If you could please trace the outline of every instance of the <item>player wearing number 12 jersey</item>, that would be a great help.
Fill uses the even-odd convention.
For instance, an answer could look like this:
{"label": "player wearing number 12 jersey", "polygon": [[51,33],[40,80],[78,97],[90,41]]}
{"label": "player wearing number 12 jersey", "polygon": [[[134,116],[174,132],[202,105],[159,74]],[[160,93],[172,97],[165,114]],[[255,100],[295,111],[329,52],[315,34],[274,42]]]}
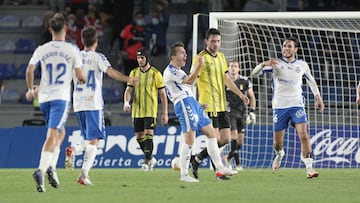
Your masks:
{"label": "player wearing number 12 jersey", "polygon": [[33,86],[34,82],[34,72],[36,68],[41,67],[41,79],[38,91],[38,98],[41,110],[48,128],[46,139],[43,145],[38,169],[33,172],[33,177],[36,183],[36,188],[38,192],[45,192],[44,177],[47,172],[49,182],[52,187],[58,188],[60,184],[55,170],[60,150],[60,146],[65,135],[65,130],[64,126],[67,119],[70,106],[71,90],[71,83],[74,71],[80,83],[84,83],[85,79],[81,68],[82,64],[79,49],[75,46],[69,43],[65,42],[66,30],[66,18],[59,13],[54,15],[49,21],[50,30],[52,34],[52,41],[38,47],[33,53],[26,71],[26,82],[28,89],[25,99],[30,100],[37,95],[37,91],[34,92]]}

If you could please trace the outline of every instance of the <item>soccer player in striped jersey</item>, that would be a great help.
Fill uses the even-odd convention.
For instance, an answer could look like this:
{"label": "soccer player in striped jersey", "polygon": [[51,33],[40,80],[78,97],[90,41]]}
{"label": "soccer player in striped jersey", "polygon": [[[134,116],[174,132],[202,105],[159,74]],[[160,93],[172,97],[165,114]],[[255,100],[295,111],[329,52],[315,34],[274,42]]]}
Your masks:
{"label": "soccer player in striped jersey", "polygon": [[255,67],[252,73],[253,76],[257,76],[263,73],[271,72],[273,76],[273,94],[272,105],[273,111],[274,147],[276,155],[272,164],[272,168],[274,172],[278,171],[281,165],[281,161],[285,154],[283,147],[284,133],[290,121],[292,125],[296,130],[301,142],[301,149],[302,155],[301,160],[303,160],[305,164],[308,178],[316,177],[320,174],[313,169],[313,161],[311,145],[307,127],[307,115],[305,110],[304,99],[302,92],[302,88],[303,78],[305,78],[311,90],[315,97],[317,106],[321,113],[324,109],[324,104],[316,82],[312,75],[308,65],[304,60],[297,59],[296,54],[298,50],[299,44],[298,40],[293,37],[289,37],[284,40],[282,47],[282,57],[278,59],[272,59],[263,62]]}
{"label": "soccer player in striped jersey", "polygon": [[[40,107],[48,128],[46,139],[42,148],[39,166],[37,170],[33,172],[33,177],[36,183],[36,188],[38,192],[45,192],[44,179],[45,172],[47,173],[49,182],[52,186],[56,188],[60,185],[55,169],[60,150],[60,146],[65,136],[65,130],[64,126],[66,122],[70,108],[71,90],[71,84],[74,72],[80,83],[85,83],[85,78],[82,69],[82,63],[78,47],[65,41],[66,31],[66,18],[61,14],[57,13],[49,21],[49,25],[53,40],[36,48],[29,62],[26,72],[26,82],[28,89],[26,96],[26,100],[31,100],[34,96],[38,96]],[[39,65],[41,68],[41,78],[38,91],[38,95],[34,95],[34,71]]]}
{"label": "soccer player in striped jersey", "polygon": [[[208,115],[212,119],[213,125],[217,133],[219,148],[229,143],[231,138],[230,133],[230,123],[227,110],[226,112],[226,100],[225,85],[243,100],[245,104],[248,104],[249,100],[236,86],[226,73],[228,70],[227,62],[223,53],[219,51],[221,43],[221,34],[216,28],[210,28],[206,33],[205,40],[206,44],[206,48],[193,58],[193,64],[192,69],[198,65],[198,57],[203,57],[204,62],[197,79],[197,83],[199,96],[199,103],[208,107],[205,110]],[[194,177],[198,178],[198,168],[201,160],[209,156],[206,148],[199,153],[191,158],[191,163]]]}
{"label": "soccer player in striped jersey", "polygon": [[[84,138],[85,142],[83,146],[79,146],[80,150],[84,152],[84,159],[79,177],[77,181],[79,184],[88,185],[92,185],[88,175],[96,156],[98,143],[101,139],[105,139],[106,135],[104,117],[104,103],[102,95],[103,78],[103,74],[107,73],[110,77],[119,81],[127,82],[135,86],[137,80],[134,78],[130,78],[114,69],[112,67],[105,55],[96,51],[98,44],[98,37],[96,29],[90,26],[83,29],[81,33],[81,39],[85,49],[80,52],[83,63],[83,70],[85,74],[86,83],[81,85],[75,77],[74,80],[73,103],[74,110],[80,127],[81,133]],[[75,152],[79,151],[78,147],[75,147]]]}
{"label": "soccer player in striped jersey", "polygon": [[[136,86],[129,83],[128,84],[124,94],[124,103],[123,110],[128,113],[132,108],[132,116],[135,135],[140,147],[144,154],[144,163],[141,168],[141,171],[152,171],[157,161],[152,155],[153,149],[153,143],[154,127],[155,129],[158,110],[158,93],[160,96],[162,108],[161,120],[163,124],[167,124],[168,120],[168,105],[164,82],[160,71],[149,63],[149,55],[144,48],[137,51],[137,61],[139,66],[131,71],[129,76],[138,78],[140,83]],[[133,93],[132,103],[130,108],[130,101]]]}
{"label": "soccer player in striped jersey", "polygon": [[199,56],[197,65],[191,74],[187,75],[181,68],[185,66],[187,54],[182,43],[176,43],[170,47],[170,63],[164,71],[164,79],[168,97],[173,102],[176,115],[179,118],[180,124],[184,138],[184,142],[180,150],[180,181],[187,182],[199,182],[198,180],[188,175],[191,151],[195,138],[196,130],[200,130],[208,137],[207,150],[216,168],[215,177],[222,177],[232,172],[222,164],[219,149],[217,145],[217,134],[208,115],[204,112],[202,107],[196,100],[192,92],[191,86],[196,79],[203,66],[203,57]]}
{"label": "soccer player in striped jersey", "polygon": [[256,116],[255,112],[256,104],[256,100],[255,95],[253,89],[253,85],[249,79],[246,76],[240,75],[240,65],[238,61],[233,60],[228,63],[229,65],[229,70],[228,74],[230,78],[242,92],[243,94],[247,95],[250,100],[249,108],[247,114],[247,105],[245,105],[241,99],[228,88],[226,88],[227,106],[229,114],[230,122],[231,134],[230,151],[227,157],[223,157],[228,168],[232,168],[230,160],[234,158],[236,165],[236,170],[243,170],[239,158],[239,151],[240,151],[244,141],[244,139],[246,124],[252,124],[252,125],[256,123]]}

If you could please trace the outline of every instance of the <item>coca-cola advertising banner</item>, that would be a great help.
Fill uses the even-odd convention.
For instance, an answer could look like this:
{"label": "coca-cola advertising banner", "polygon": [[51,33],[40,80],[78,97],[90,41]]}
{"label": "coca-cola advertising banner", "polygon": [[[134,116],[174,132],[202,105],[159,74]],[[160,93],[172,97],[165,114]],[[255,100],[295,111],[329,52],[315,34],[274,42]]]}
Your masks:
{"label": "coca-cola advertising banner", "polygon": [[[325,128],[310,128],[311,142],[316,168],[329,168],[358,167],[360,162],[360,144],[358,135],[359,129],[355,127],[346,126],[342,127],[334,127],[330,126]],[[45,139],[46,127],[16,127],[14,128],[4,128],[0,129],[0,133],[2,140],[0,143],[0,168],[36,168],[38,165],[42,145]],[[140,168],[143,162],[143,154],[134,136],[133,128],[129,126],[123,127],[109,127],[106,129],[107,133],[107,139],[102,141],[98,147],[98,151],[94,164],[94,168]],[[241,161],[244,167],[259,168],[263,168],[270,167],[274,154],[272,143],[272,126],[264,125],[262,126],[255,126],[247,129],[245,142],[240,154]],[[157,160],[157,167],[163,168],[170,167],[172,159],[179,154],[179,147],[183,140],[181,133],[180,128],[176,126],[162,126],[155,129],[154,142],[154,149],[153,153]],[[282,163],[284,167],[293,168],[305,167],[301,160],[301,148],[299,139],[291,127],[286,133],[284,144],[286,155]],[[58,164],[59,169],[64,167],[65,153],[65,148],[70,145],[74,146],[82,143],[83,139],[77,127],[66,127],[66,137],[62,146]],[[203,149],[206,145],[207,137],[198,132],[194,149],[194,153]],[[76,154],[75,167],[80,168],[82,164],[83,152]],[[209,162],[206,158],[200,166],[208,168]],[[228,148],[224,148],[223,154],[225,154]]]}
{"label": "coca-cola advertising banner", "polygon": [[[360,165],[360,127],[356,126],[330,126],[314,127],[310,126],[308,131],[309,133],[312,152],[316,168],[358,168]],[[240,154],[242,164],[248,167],[257,167],[255,168],[271,167],[272,160],[275,156],[273,145],[273,134],[272,125],[260,126],[251,126],[246,129],[246,135],[243,147]],[[284,149],[286,154],[282,161],[282,167],[293,168],[301,168],[306,167],[302,161],[301,146],[299,138],[294,128],[290,127],[285,131],[284,142]]]}

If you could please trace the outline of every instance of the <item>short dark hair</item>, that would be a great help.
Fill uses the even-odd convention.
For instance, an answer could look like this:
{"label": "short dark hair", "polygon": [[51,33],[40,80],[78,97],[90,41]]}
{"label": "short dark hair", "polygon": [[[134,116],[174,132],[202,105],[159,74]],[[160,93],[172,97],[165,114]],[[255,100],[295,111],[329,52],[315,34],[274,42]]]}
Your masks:
{"label": "short dark hair", "polygon": [[214,28],[209,28],[206,33],[206,34],[205,38],[208,39],[209,39],[209,36],[212,35],[221,35],[221,34],[218,29]]}
{"label": "short dark hair", "polygon": [[288,37],[286,37],[285,42],[286,40],[289,41],[293,41],[294,43],[295,48],[298,48],[299,46],[299,40],[297,38],[290,36]]}
{"label": "short dark hair", "polygon": [[175,43],[171,45],[169,52],[169,60],[170,58],[170,61],[172,56],[176,56],[176,52],[177,52],[176,48],[179,47],[185,47],[183,43],[181,42],[175,42]]}
{"label": "short dark hair", "polygon": [[85,47],[89,47],[95,44],[96,40],[98,36],[97,37],[97,32],[95,28],[92,26],[87,26],[89,27],[85,27],[81,32],[81,36],[83,40],[83,43]]}
{"label": "short dark hair", "polygon": [[56,13],[53,17],[49,19],[49,26],[55,33],[59,33],[64,27],[66,24],[66,19],[63,14],[59,13]]}

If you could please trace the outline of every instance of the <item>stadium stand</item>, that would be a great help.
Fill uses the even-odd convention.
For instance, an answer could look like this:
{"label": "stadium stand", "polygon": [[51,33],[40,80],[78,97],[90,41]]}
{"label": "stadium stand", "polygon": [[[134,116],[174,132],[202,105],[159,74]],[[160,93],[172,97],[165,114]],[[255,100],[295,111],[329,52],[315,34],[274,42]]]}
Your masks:
{"label": "stadium stand", "polygon": [[21,27],[24,28],[37,28],[42,26],[43,24],[43,18],[40,16],[27,16],[22,19]]}
{"label": "stadium stand", "polygon": [[3,15],[5,16],[0,16],[0,28],[18,28],[20,26],[20,22],[21,22],[19,17],[14,15]]}
{"label": "stadium stand", "polygon": [[0,39],[0,52],[1,54],[6,53],[13,53],[15,49],[16,45],[16,40],[12,39]]}
{"label": "stadium stand", "polygon": [[119,104],[122,99],[122,95],[119,89],[115,88],[111,88],[109,87],[105,88],[105,86],[102,90],[103,97],[104,99],[104,103],[107,104]]}
{"label": "stadium stand", "polygon": [[20,65],[17,69],[16,73],[14,77],[16,79],[21,79],[25,80],[25,76],[26,72],[27,64],[20,64]]}
{"label": "stadium stand", "polygon": [[16,66],[15,68],[14,64],[0,64],[0,78],[5,79],[11,79],[15,76],[16,70]]}
{"label": "stadium stand", "polygon": [[20,97],[20,93],[15,89],[12,89],[8,88],[4,90],[1,94],[2,94],[1,99],[1,103],[4,104],[10,104],[17,103]]}
{"label": "stadium stand", "polygon": [[20,39],[16,42],[16,46],[14,52],[15,53],[32,53],[36,48],[38,46],[36,41],[33,39]]}

